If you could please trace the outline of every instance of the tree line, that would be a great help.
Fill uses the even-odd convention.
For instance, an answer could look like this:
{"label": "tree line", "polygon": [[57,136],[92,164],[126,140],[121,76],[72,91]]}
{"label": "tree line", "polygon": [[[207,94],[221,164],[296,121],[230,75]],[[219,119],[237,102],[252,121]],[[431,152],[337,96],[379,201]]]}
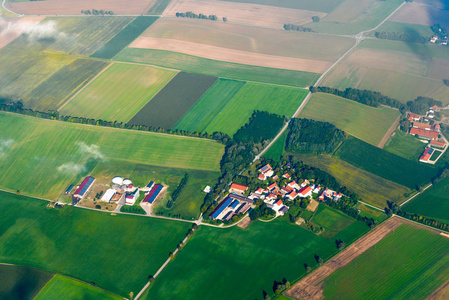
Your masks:
{"label": "tree line", "polygon": [[[206,19],[214,21],[217,21],[218,19],[219,18],[215,15],[210,15],[208,16],[201,13],[200,14],[196,14],[190,11],[184,13],[182,12],[178,12],[176,13],[176,17],[181,17],[199,19]],[[223,21],[227,21],[227,17],[223,17]]]}
{"label": "tree line", "polygon": [[284,24],[283,28],[288,31],[292,31],[307,32],[313,32],[311,28],[302,26],[301,25],[297,25],[289,23],[290,24]]}
{"label": "tree line", "polygon": [[113,11],[106,11],[102,9],[98,10],[94,9],[91,10],[93,11],[89,10],[81,10],[81,13],[87,15],[114,15]]}
{"label": "tree line", "polygon": [[384,32],[375,32],[375,37],[379,39],[402,41],[412,43],[426,44],[429,39],[430,38],[422,36],[418,33],[414,32],[388,32],[382,31]]}
{"label": "tree line", "polygon": [[188,181],[189,177],[188,173],[186,173],[180,182],[178,186],[171,196],[171,200],[168,201],[166,205],[167,208],[171,208],[178,198],[180,194],[184,188]]}

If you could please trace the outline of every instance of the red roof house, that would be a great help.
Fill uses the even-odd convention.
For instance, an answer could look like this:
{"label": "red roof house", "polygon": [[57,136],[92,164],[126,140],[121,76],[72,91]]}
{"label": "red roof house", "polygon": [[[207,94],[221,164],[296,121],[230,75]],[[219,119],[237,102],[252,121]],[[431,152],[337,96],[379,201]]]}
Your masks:
{"label": "red roof house", "polygon": [[304,198],[310,196],[312,193],[312,188],[309,186],[308,186],[301,188],[298,192],[298,194],[299,196]]}
{"label": "red roof house", "polygon": [[230,190],[231,194],[233,192],[237,193],[241,193],[243,194],[248,188],[249,187],[240,184],[234,183],[231,186]]}
{"label": "red roof house", "polygon": [[410,130],[410,134],[414,135],[418,135],[420,137],[427,139],[437,139],[439,134],[437,132],[429,130],[415,128],[411,128]]}

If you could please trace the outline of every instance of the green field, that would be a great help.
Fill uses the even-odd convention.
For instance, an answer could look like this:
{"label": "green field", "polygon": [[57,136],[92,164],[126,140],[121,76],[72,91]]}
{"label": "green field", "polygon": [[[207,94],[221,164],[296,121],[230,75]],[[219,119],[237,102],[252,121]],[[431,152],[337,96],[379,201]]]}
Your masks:
{"label": "green field", "polygon": [[88,284],[66,277],[59,275],[57,275],[51,279],[51,280],[40,292],[35,299],[38,300],[58,300],[63,298],[68,299],[103,299],[118,300],[122,298],[109,293],[105,291]]}
{"label": "green field", "polygon": [[365,202],[383,209],[387,205],[387,201],[392,201],[396,203],[400,203],[406,200],[404,194],[410,191],[408,188],[363,170],[352,165],[335,157],[326,156],[302,155],[295,155],[294,156],[306,164],[320,169],[327,172],[336,178],[339,183],[358,195]]}
{"label": "green field", "polygon": [[424,299],[449,279],[449,239],[429,231],[404,224],[396,229],[373,247],[360,255],[349,264],[337,270],[324,280],[324,297],[331,299]]}
{"label": "green field", "polygon": [[155,17],[140,16],[135,19],[130,23],[122,30],[99,49],[91,56],[101,58],[107,59],[111,59],[127,46],[140,35],[159,18]]}
{"label": "green field", "polygon": [[405,211],[433,218],[449,221],[449,178],[445,178],[445,179],[436,184],[409,202],[401,208]]}
{"label": "green field", "polygon": [[394,11],[403,1],[399,0],[380,1],[378,0],[346,0],[328,15],[320,20],[318,23],[310,23],[305,26],[307,26],[318,32],[336,34],[356,34],[362,31],[374,28]]}
{"label": "green field", "polygon": [[411,161],[381,149],[375,147],[356,138],[348,137],[341,147],[336,151],[335,155],[339,158],[357,167],[389,180],[408,187],[412,189],[419,186],[428,184],[433,176],[437,175],[437,169],[423,164],[416,161]]}
{"label": "green field", "polygon": [[418,34],[422,36],[427,38],[432,37],[433,33],[429,26],[421,25],[417,24],[405,23],[391,21],[387,21],[380,27],[377,30],[370,33],[370,36],[374,36],[375,31],[376,32],[391,32],[395,33],[398,32],[402,32]]}
{"label": "green field", "polygon": [[320,204],[316,212],[311,221],[318,226],[323,227],[324,231],[322,234],[323,237],[330,238],[334,237],[337,234],[342,231],[350,225],[355,222],[355,220],[341,212],[337,210],[331,208],[323,204]]}
{"label": "green field", "polygon": [[216,61],[189,55],[168,51],[131,48],[127,48],[117,55],[114,59],[120,61],[142,63],[180,70],[188,72],[197,73],[214,76],[239,80],[248,80],[267,83],[271,83],[291,86],[306,87],[311,85],[317,80],[320,75],[315,73],[275,69],[246,65]]}
{"label": "green field", "polygon": [[244,82],[225,79],[218,79],[215,83],[196,103],[173,128],[176,130],[184,130],[192,132],[203,132],[207,127],[244,85]]}
{"label": "green field", "polygon": [[395,136],[388,141],[383,149],[389,152],[405,158],[410,160],[417,161],[422,154],[426,147],[426,143],[420,142],[417,138],[402,131],[397,130]]}
{"label": "green field", "polygon": [[302,0],[298,1],[292,0],[280,0],[276,1],[264,0],[224,0],[229,2],[250,3],[275,6],[287,8],[307,10],[325,12],[327,13],[333,10],[345,0]]}
{"label": "green field", "polygon": [[112,121],[127,122],[159,92],[176,74],[175,72],[147,66],[119,63],[115,63],[105,71],[86,87],[59,111],[63,115],[75,116]]}
{"label": "green field", "polygon": [[76,278],[88,282],[93,282],[99,287],[125,297],[132,291],[136,294],[147,283],[149,274],[154,274],[169,256],[169,251],[173,251],[186,234],[192,224],[151,218],[119,215],[98,212],[67,206],[61,209],[45,208],[48,202],[1,192],[0,203],[3,209],[0,221],[0,261],[7,263],[16,264],[42,269]]}
{"label": "green field", "polygon": [[157,0],[156,2],[151,8],[148,12],[147,14],[152,15],[159,15],[163,13],[163,12],[167,7],[170,4],[171,0]]}
{"label": "green field", "polygon": [[2,280],[0,282],[0,299],[33,299],[50,279],[54,275],[50,272],[20,266],[4,265],[0,264],[0,272]]}
{"label": "green field", "polygon": [[356,102],[332,95],[328,94],[317,93],[313,95],[310,100],[301,112],[299,117],[332,123],[338,128],[367,142],[377,146],[399,115],[399,111],[386,107],[376,108],[361,104]]}
{"label": "green field", "polygon": [[[286,220],[275,220],[269,223],[255,222],[246,231],[236,227],[225,229],[217,229],[205,226],[200,229],[177,256],[158,277],[154,285],[150,289],[146,299],[256,299],[262,299],[263,291],[273,296],[273,281],[281,281],[283,277],[292,282],[305,274],[304,262],[314,268],[317,264],[313,255],[317,254],[325,260],[336,254],[337,250],[334,239],[328,239],[314,234],[296,225],[289,224]],[[355,222],[333,238],[340,238],[348,244],[369,230],[362,222]],[[283,259],[274,259],[280,255]]]}
{"label": "green field", "polygon": [[253,83],[246,83],[239,91],[217,115],[206,128],[205,131],[209,133],[218,132],[222,132],[231,136],[236,133],[238,129],[247,123],[252,113],[256,110],[265,111],[290,118],[302,102],[309,91],[300,89]]}
{"label": "green field", "polygon": [[264,158],[273,160],[278,161],[282,155],[283,155],[287,137],[289,132],[288,130],[285,130],[283,134],[276,141],[267,151],[263,156]]}
{"label": "green field", "polygon": [[[4,129],[0,135],[1,148],[0,165],[1,174],[0,186],[7,189],[18,190],[26,194],[47,197],[55,200],[67,186],[81,174],[88,175],[90,167],[87,163],[89,159],[107,162],[116,161],[159,166],[164,167],[213,171],[219,171],[219,162],[224,151],[224,146],[213,141],[162,134],[81,125],[40,119],[11,114],[1,113],[0,118],[0,127]],[[113,172],[120,173],[120,169]]]}

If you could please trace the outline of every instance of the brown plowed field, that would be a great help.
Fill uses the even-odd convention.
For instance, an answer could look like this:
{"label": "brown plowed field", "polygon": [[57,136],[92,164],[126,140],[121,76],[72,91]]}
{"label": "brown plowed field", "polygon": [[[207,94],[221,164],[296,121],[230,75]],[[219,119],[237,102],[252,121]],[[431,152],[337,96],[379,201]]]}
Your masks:
{"label": "brown plowed field", "polygon": [[11,42],[16,38],[36,24],[40,22],[45,18],[41,17],[24,17],[22,18],[8,18],[0,19],[0,49],[5,46]]}
{"label": "brown plowed field", "polygon": [[322,19],[326,13],[303,10],[283,8],[279,7],[247,3],[242,3],[211,0],[173,0],[162,15],[173,16],[178,12],[184,12],[191,11],[197,14],[202,13],[206,15],[217,15],[219,19],[227,16],[228,22],[233,22],[273,28],[282,28],[285,23],[291,23],[300,25],[310,23],[312,16],[320,16]]}
{"label": "brown plowed field", "polygon": [[132,48],[139,48],[165,50],[172,51],[219,61],[258,66],[273,68],[320,73],[325,71],[331,64],[330,62],[315,60],[286,57],[249,52],[225,48],[191,42],[168,39],[154,38],[141,36],[129,46]]}
{"label": "brown plowed field", "polygon": [[120,0],[78,0],[74,1],[70,0],[46,0],[44,1],[32,1],[8,3],[6,5],[9,9],[17,13],[28,15],[81,15],[81,10],[102,9],[106,11],[112,11],[116,14],[123,14],[138,15],[147,13],[151,7],[155,4],[156,0],[130,0],[126,1]]}
{"label": "brown plowed field", "polygon": [[425,5],[418,3],[407,3],[403,7],[390,18],[389,21],[401,22],[405,23],[418,24],[422,25],[431,26],[435,24],[439,24],[444,27],[447,27],[449,24],[449,12],[438,8]]}
{"label": "brown plowed field", "polygon": [[287,296],[297,299],[318,300],[324,298],[321,282],[336,270],[345,266],[357,257],[380,241],[389,233],[403,223],[403,220],[396,217],[393,217],[380,225],[363,237],[355,242],[342,252],[310,274],[292,286],[292,288],[286,292]]}

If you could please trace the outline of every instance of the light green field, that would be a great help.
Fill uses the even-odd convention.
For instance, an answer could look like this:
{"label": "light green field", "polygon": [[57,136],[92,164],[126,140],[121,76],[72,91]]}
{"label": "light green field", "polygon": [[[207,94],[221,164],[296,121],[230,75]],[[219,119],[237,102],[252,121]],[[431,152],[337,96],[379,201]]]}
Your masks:
{"label": "light green field", "polygon": [[336,8],[339,4],[345,0],[299,0],[301,1],[293,0],[280,0],[276,1],[266,0],[224,0],[229,2],[250,3],[274,6],[288,8],[308,10],[315,11],[326,12],[330,12]]}
{"label": "light green field", "polygon": [[266,111],[290,118],[302,102],[307,94],[308,90],[270,85],[251,83],[246,83],[204,130],[209,133],[218,132],[222,132],[231,136],[236,133],[240,127],[247,123],[254,110]]}
{"label": "light green field", "polygon": [[355,220],[346,215],[341,212],[331,208],[323,204],[320,204],[317,211],[313,217],[311,221],[312,222],[317,225],[324,228],[324,232],[322,234],[323,237],[330,238],[334,237],[338,233],[342,231],[351,224],[355,222]]}
{"label": "light green field", "polygon": [[420,142],[417,138],[402,131],[397,130],[395,136],[388,141],[383,149],[389,152],[408,159],[415,161],[419,159],[425,149],[427,144]]}
{"label": "light green field", "polygon": [[50,282],[46,284],[44,288],[40,292],[34,299],[39,300],[58,300],[63,298],[68,299],[113,299],[117,300],[121,298],[105,291],[88,284],[66,277],[59,275],[57,275],[52,278]]}
{"label": "light green field", "polygon": [[387,107],[375,108],[336,96],[327,94],[318,93],[313,95],[310,100],[299,115],[301,117],[325,122],[329,122],[333,124],[338,128],[347,132],[367,142],[377,146],[399,115],[399,111]]}
{"label": "light green field", "polygon": [[[305,262],[313,268],[318,264],[313,255],[317,254],[325,260],[336,254],[337,250],[334,239],[328,239],[314,234],[296,225],[292,225],[286,220],[275,220],[268,223],[258,222],[252,223],[247,230],[242,230],[236,226],[228,229],[219,229],[201,226],[199,230],[176,257],[158,277],[144,299],[189,299],[263,299],[263,290],[273,297],[273,281],[281,281],[285,278],[292,283],[307,272],[304,267]],[[368,226],[360,222],[355,222],[333,238],[342,240],[349,244],[369,230]],[[273,259],[282,253],[283,259]]]}
{"label": "light green field", "polygon": [[372,90],[404,102],[412,100],[419,96],[430,97],[441,101],[445,104],[449,103],[449,87],[443,84],[443,79],[449,79],[449,52],[437,45],[425,45],[395,41],[369,39],[363,41],[357,49],[348,56],[324,78],[322,85],[343,89],[350,87],[355,88]]}
{"label": "light green field", "polygon": [[341,160],[335,157],[325,156],[301,155],[295,155],[295,156],[306,164],[320,169],[327,172],[336,178],[339,183],[358,195],[364,201],[370,204],[378,207],[382,209],[387,206],[387,201],[392,201],[398,203],[405,201],[404,194],[410,190],[406,187],[380,177],[363,170]]}
{"label": "light green field", "polygon": [[[89,172],[90,164],[86,164],[90,158],[100,162],[117,161],[159,166],[164,167],[213,171],[219,171],[219,162],[224,151],[224,146],[215,142],[202,139],[181,137],[172,135],[161,134],[82,125],[39,119],[17,115],[1,113],[0,118],[0,126],[3,130],[0,136],[1,153],[0,162],[0,187],[14,190],[19,190],[24,193],[54,199],[81,173]],[[120,174],[120,169],[114,171]]]}
{"label": "light green field", "polygon": [[399,32],[416,33],[424,37],[429,37],[433,35],[433,33],[429,26],[421,25],[417,24],[403,23],[390,21],[386,21],[381,27],[379,27],[376,31],[370,32],[369,36],[374,36],[374,32]]}
{"label": "light green field", "polygon": [[284,154],[284,150],[289,130],[285,130],[283,134],[276,141],[267,151],[263,156],[263,157],[267,159],[271,159],[277,161],[279,161],[281,156]]}
{"label": "light green field", "polygon": [[144,66],[128,64],[115,63],[88,85],[59,112],[63,115],[67,115],[112,121],[127,122],[165,86],[176,74],[176,72],[156,68],[148,66]]}
{"label": "light green field", "polygon": [[315,73],[276,69],[231,63],[217,61],[179,53],[161,50],[155,50],[132,48],[126,48],[113,59],[118,61],[142,63],[180,70],[188,72],[239,80],[248,80],[260,82],[302,87],[307,87],[311,85],[318,79],[320,75]]}
{"label": "light green field", "polygon": [[[0,192],[0,202],[2,209],[2,218],[0,218],[0,261],[11,264],[16,264],[46,270],[88,282],[95,282],[96,286],[126,298],[132,290],[135,296],[148,281],[148,276],[155,273],[185,236],[192,224],[188,223],[144,217],[110,214],[67,206],[61,209],[45,208],[49,202],[2,192]],[[72,299],[66,297],[58,299]]]}
{"label": "light green field", "polygon": [[373,247],[363,253],[346,266],[337,270],[324,280],[324,297],[330,299],[424,299],[449,279],[449,239],[432,232],[406,224],[402,224]]}
{"label": "light green field", "polygon": [[390,0],[386,1],[372,0],[346,0],[340,5],[334,11],[317,23],[309,23],[304,26],[309,27],[318,32],[336,34],[356,34],[362,31],[374,28],[394,11],[404,1],[400,0]]}
{"label": "light green field", "polygon": [[184,130],[192,132],[203,132],[207,127],[244,85],[244,82],[224,79],[219,79],[195,104],[173,128],[175,130]]}

